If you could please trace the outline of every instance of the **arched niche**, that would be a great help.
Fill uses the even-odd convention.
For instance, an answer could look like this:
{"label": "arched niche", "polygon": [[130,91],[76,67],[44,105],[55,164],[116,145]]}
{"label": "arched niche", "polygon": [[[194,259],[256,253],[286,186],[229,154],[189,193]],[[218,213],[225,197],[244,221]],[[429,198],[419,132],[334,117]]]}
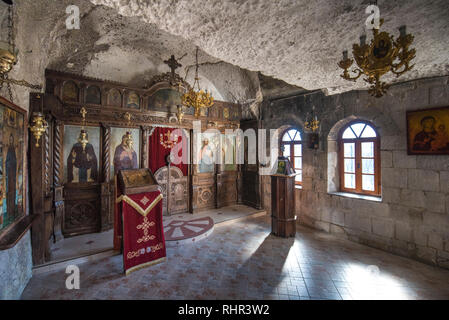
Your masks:
{"label": "arched niche", "polygon": [[73,81],[66,81],[63,86],[62,89],[62,93],[63,101],[78,102],[79,102],[79,88],[77,84]]}
{"label": "arched niche", "polygon": [[99,87],[94,85],[91,85],[87,87],[85,95],[85,103],[90,104],[102,105],[101,104],[101,91]]}
{"label": "arched niche", "polygon": [[121,92],[117,89],[113,88],[114,89],[110,89],[108,93],[108,105],[116,107],[121,107],[122,105],[122,96]]}

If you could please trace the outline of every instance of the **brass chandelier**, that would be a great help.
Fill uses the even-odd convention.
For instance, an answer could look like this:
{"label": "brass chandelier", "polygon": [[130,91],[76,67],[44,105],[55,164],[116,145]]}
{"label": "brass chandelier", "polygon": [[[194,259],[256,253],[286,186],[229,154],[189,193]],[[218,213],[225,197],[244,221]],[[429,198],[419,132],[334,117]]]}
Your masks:
{"label": "brass chandelier", "polygon": [[[214,99],[208,91],[204,91],[200,88],[198,72],[199,68],[198,57],[198,46],[196,49],[196,71],[194,84],[188,92],[182,96],[182,105],[189,107],[193,107],[195,111],[194,114],[197,119],[201,114],[201,110],[209,108],[214,105]],[[197,91],[194,90],[197,88]]]}
{"label": "brass chandelier", "polygon": [[360,36],[360,44],[353,44],[353,56],[358,67],[351,72],[356,74],[353,78],[348,71],[354,61],[353,59],[348,58],[348,51],[343,51],[343,59],[338,64],[344,71],[341,77],[346,80],[354,82],[363,75],[366,76],[365,81],[371,85],[369,92],[372,96],[378,97],[382,97],[390,86],[386,83],[381,81],[380,78],[390,71],[398,77],[414,68],[410,63],[415,57],[416,52],[415,49],[408,49],[414,40],[414,36],[406,33],[406,26],[399,27],[400,35],[396,40],[386,32],[378,32],[384,21],[380,18],[380,24],[378,29],[373,28],[373,38],[370,44],[366,44],[366,35]]}
{"label": "brass chandelier", "polygon": [[305,129],[310,131],[313,133],[317,132],[320,126],[320,122],[315,114],[315,105],[312,109],[312,114],[310,119],[304,123],[304,127]]}

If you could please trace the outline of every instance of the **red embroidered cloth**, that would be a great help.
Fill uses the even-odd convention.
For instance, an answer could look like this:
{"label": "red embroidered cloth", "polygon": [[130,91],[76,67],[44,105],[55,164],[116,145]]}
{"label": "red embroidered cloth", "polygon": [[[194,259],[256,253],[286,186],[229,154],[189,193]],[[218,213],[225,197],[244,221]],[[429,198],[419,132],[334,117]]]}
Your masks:
{"label": "red embroidered cloth", "polygon": [[[144,267],[165,261],[166,251],[164,234],[162,220],[162,196],[160,192],[153,192],[134,195],[122,196],[117,199],[117,209],[119,221],[116,221],[118,228],[118,236],[122,235],[123,243],[123,250],[124,268],[127,275],[132,272]],[[120,237],[119,239],[114,241],[120,241]]]}
{"label": "red embroidered cloth", "polygon": [[[188,137],[184,134],[183,130],[172,128],[158,128],[153,129],[155,130],[149,138],[149,167],[154,174],[159,169],[166,166],[166,156],[170,154],[173,148],[177,147],[179,157],[184,160],[179,164],[171,164],[177,167],[182,171],[184,176],[188,176],[188,148],[189,144]],[[174,142],[175,136],[177,138]]]}

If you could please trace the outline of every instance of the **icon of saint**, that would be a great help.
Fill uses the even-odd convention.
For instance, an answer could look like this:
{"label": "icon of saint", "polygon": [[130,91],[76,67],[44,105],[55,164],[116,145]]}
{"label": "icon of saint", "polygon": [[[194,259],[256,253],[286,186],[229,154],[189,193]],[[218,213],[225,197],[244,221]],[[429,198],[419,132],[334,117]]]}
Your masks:
{"label": "icon of saint", "polygon": [[78,143],[74,144],[67,160],[68,176],[68,183],[83,183],[94,182],[97,180],[98,172],[98,164],[94,149],[92,145],[88,141],[88,133],[84,130],[82,130],[78,139]]}
{"label": "icon of saint", "polygon": [[200,152],[200,157],[199,172],[203,173],[208,172],[213,172],[214,170],[214,153],[212,149],[209,144],[209,139],[205,138],[203,142],[203,146]]}
{"label": "icon of saint", "polygon": [[13,135],[11,134],[9,139],[9,143],[7,151],[7,156],[5,166],[6,164],[6,184],[7,206],[6,212],[9,217],[15,217],[17,211],[16,208],[16,202],[17,188],[16,184],[17,180],[17,159]]}

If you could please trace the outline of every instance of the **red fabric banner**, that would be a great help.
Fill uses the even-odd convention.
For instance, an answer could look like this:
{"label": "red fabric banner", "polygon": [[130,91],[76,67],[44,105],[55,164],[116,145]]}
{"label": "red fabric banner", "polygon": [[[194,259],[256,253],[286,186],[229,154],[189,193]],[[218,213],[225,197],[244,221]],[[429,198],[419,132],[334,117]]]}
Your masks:
{"label": "red fabric banner", "polygon": [[[178,157],[188,156],[188,150],[189,144],[188,139],[185,135],[184,131],[180,129],[170,128],[163,128],[157,127],[149,138],[149,167],[154,174],[157,170],[163,167],[167,166],[166,159],[167,155],[169,155],[174,147],[179,148]],[[187,161],[178,164],[171,164],[174,166],[178,167],[182,172],[184,176],[188,176],[188,166]]]}
{"label": "red fabric banner", "polygon": [[127,275],[132,272],[145,267],[159,263],[164,261],[166,257],[166,250],[162,219],[162,196],[160,192],[150,192],[133,195],[122,196],[117,199],[118,207],[118,216],[123,218],[118,223],[121,227],[123,238],[123,250],[124,268]]}

